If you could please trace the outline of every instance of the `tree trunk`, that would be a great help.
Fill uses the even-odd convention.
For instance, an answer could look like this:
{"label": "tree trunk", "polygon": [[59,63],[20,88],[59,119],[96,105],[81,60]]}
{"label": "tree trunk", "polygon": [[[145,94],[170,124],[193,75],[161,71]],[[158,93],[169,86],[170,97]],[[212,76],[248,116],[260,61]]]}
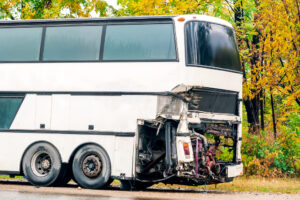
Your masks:
{"label": "tree trunk", "polygon": [[[258,133],[260,129],[259,124],[259,95],[257,95],[252,99],[247,99],[243,101],[246,109],[247,115],[247,120],[250,125],[249,130],[250,132],[254,133]],[[234,12],[235,22],[238,28],[239,26],[240,28],[242,21],[243,23],[243,9],[242,7],[243,1],[235,0],[234,3]],[[254,67],[259,60],[259,55],[256,53],[254,53],[251,59],[251,63]],[[252,46],[257,47],[259,42],[259,38],[256,36],[253,37]],[[243,67],[244,82],[246,78],[245,68]]]}
{"label": "tree trunk", "polygon": [[274,137],[276,141],[277,135],[276,125],[275,112],[274,105],[273,96],[271,92],[271,101],[272,113],[273,125]]}
{"label": "tree trunk", "polygon": [[242,2],[243,4],[242,0],[239,1],[241,2],[236,2],[240,0],[235,0],[234,3],[234,10],[235,24],[236,22],[237,26],[241,26],[241,24],[243,19],[243,15]]}
{"label": "tree trunk", "polygon": [[260,117],[261,125],[261,129],[264,130],[264,102],[263,89],[260,93],[260,98],[259,102],[260,106]]}
{"label": "tree trunk", "polygon": [[[250,132],[258,134],[260,129],[259,120],[259,93],[256,92],[254,88],[251,92],[256,93],[256,94],[253,99],[247,100],[244,101],[247,113],[248,119],[248,123],[250,123],[250,127],[249,128]],[[250,60],[251,64],[251,66],[255,67],[257,63],[258,61],[259,63],[259,55],[256,51],[256,49],[259,49],[259,37],[255,35],[256,36],[253,36],[252,44],[252,48],[253,54]],[[254,74],[253,70],[251,70],[251,73],[253,73],[254,80],[252,80],[250,81],[257,82],[259,78],[258,76]],[[251,49],[251,48],[249,44],[249,49]]]}
{"label": "tree trunk", "polygon": [[258,133],[260,129],[259,122],[259,98],[257,95],[256,97],[252,99],[244,100],[244,104],[246,109],[247,115],[247,120],[250,125],[249,128],[249,132],[256,133]]}
{"label": "tree trunk", "polygon": [[300,98],[297,98],[296,96],[296,101],[299,106],[300,106]]}

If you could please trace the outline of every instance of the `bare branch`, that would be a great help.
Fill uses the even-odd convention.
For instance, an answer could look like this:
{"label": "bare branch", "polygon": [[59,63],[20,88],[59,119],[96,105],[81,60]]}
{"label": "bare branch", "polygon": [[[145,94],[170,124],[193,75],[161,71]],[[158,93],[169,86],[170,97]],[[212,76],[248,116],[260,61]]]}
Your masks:
{"label": "bare branch", "polygon": [[229,7],[232,11],[233,12],[234,12],[234,8],[232,7],[231,2],[230,2],[227,0],[225,0],[225,1]]}

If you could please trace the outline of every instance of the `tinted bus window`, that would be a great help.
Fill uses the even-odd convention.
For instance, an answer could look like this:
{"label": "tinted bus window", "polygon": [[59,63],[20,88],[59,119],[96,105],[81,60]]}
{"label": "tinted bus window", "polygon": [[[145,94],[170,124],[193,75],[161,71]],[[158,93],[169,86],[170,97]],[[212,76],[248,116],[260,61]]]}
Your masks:
{"label": "tinted bus window", "polygon": [[101,38],[102,30],[102,26],[75,26],[71,27],[47,27],[46,31],[43,58],[44,61],[94,61],[99,60]]}
{"label": "tinted bus window", "polygon": [[105,41],[104,45],[103,60],[109,61],[110,60],[176,60],[176,52],[174,35],[173,28],[173,24],[149,24],[147,25],[113,25],[107,26]]}
{"label": "tinted bus window", "polygon": [[0,129],[8,129],[10,126],[22,102],[22,98],[1,97],[0,98]]}
{"label": "tinted bus window", "polygon": [[0,61],[39,61],[40,48],[42,33],[42,28],[0,28]]}
{"label": "tinted bus window", "polygon": [[238,53],[235,40],[233,29],[221,25],[204,22],[188,22],[186,25],[186,43],[187,63],[188,65],[205,66],[209,66],[227,69],[240,71],[241,70]]}

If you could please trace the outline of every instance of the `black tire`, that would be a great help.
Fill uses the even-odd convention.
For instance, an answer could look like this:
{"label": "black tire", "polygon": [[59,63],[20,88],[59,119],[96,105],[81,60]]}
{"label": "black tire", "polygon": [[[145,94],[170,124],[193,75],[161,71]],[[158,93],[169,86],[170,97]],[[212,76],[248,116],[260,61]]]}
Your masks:
{"label": "black tire", "polygon": [[28,149],[24,155],[22,165],[23,171],[28,181],[32,184],[36,186],[49,186],[55,183],[59,177],[61,170],[62,163],[61,162],[61,158],[57,150],[51,145],[45,142],[41,142],[33,145]]}
{"label": "black tire", "polygon": [[85,145],[76,152],[73,162],[72,167],[73,175],[76,181],[81,187],[91,189],[97,189],[105,187],[109,180],[111,176],[111,163],[108,155],[104,149],[96,145]]}
{"label": "black tire", "polygon": [[72,171],[72,166],[70,164],[62,163],[62,167],[61,172],[58,178],[53,184],[55,186],[66,186],[70,180],[71,180],[73,176]]}

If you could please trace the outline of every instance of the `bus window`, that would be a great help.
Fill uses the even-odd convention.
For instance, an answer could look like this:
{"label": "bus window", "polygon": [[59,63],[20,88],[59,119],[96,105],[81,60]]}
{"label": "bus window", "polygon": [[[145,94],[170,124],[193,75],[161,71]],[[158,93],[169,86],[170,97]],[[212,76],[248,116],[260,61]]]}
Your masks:
{"label": "bus window", "polygon": [[241,69],[239,61],[239,56],[236,45],[235,40],[233,29],[221,25],[205,22],[197,22],[193,21],[186,24],[186,51],[187,65],[215,67],[232,70],[240,71]]}
{"label": "bus window", "polygon": [[25,61],[38,61],[39,59],[41,39],[42,37],[42,28],[0,28],[0,62]]}
{"label": "bus window", "polygon": [[43,58],[44,61],[95,61],[99,60],[101,38],[102,30],[102,26],[75,26],[71,27],[47,27],[46,31]]}
{"label": "bus window", "polygon": [[23,98],[9,97],[0,97],[0,129],[8,129],[10,126],[22,102]]}
{"label": "bus window", "polygon": [[145,24],[143,25],[111,25],[107,26],[106,35],[104,46],[103,60],[106,61],[137,60],[176,60],[176,52],[174,35],[173,28],[173,24]]}

